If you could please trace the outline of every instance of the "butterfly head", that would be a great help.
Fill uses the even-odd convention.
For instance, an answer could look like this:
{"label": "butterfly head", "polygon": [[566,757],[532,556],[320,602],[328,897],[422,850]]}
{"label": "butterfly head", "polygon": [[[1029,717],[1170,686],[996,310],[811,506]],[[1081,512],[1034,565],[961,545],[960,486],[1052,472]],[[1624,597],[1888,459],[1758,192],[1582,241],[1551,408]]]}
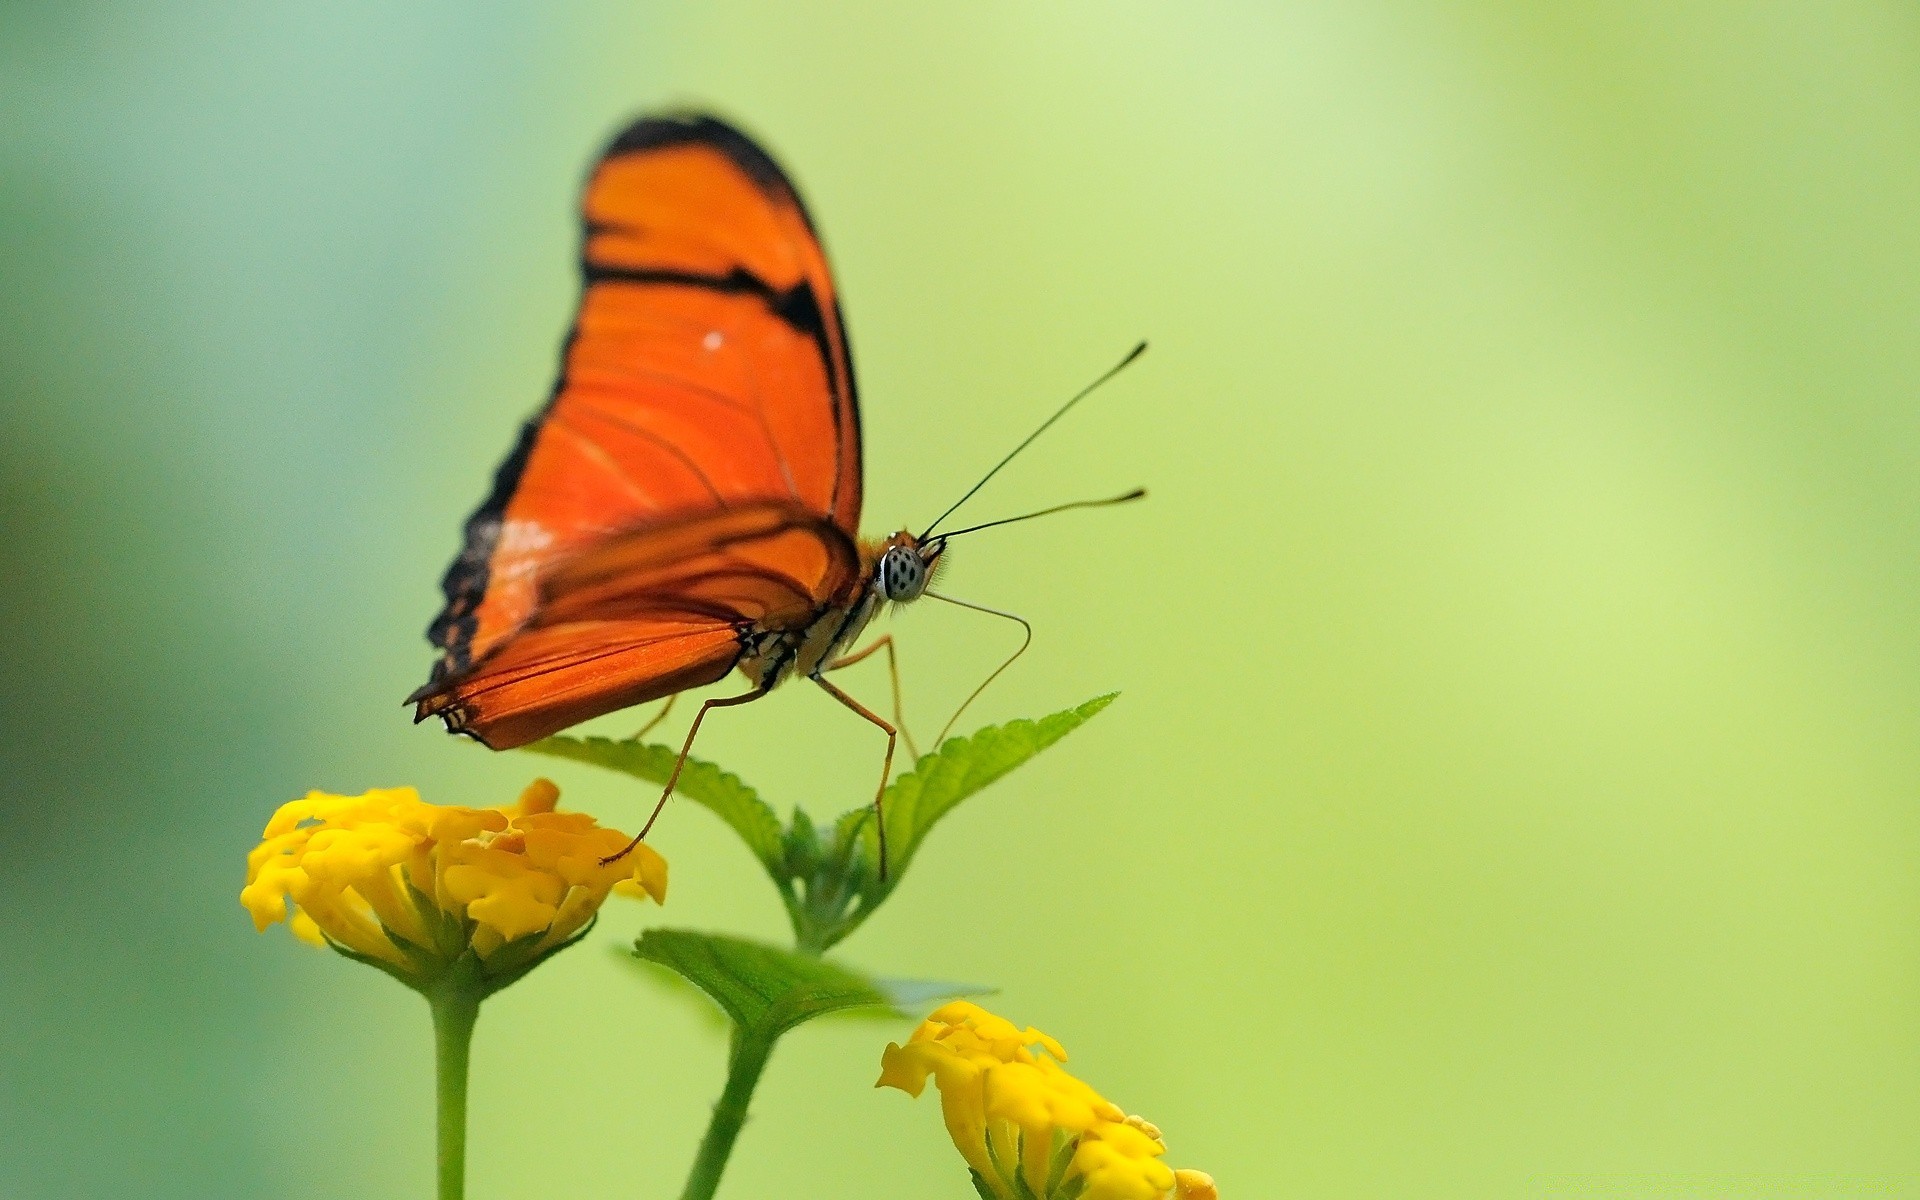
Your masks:
{"label": "butterfly head", "polygon": [[945,550],[945,537],[934,537],[923,541],[904,530],[889,538],[876,563],[874,582],[883,597],[891,602],[906,603],[919,598],[926,590]]}

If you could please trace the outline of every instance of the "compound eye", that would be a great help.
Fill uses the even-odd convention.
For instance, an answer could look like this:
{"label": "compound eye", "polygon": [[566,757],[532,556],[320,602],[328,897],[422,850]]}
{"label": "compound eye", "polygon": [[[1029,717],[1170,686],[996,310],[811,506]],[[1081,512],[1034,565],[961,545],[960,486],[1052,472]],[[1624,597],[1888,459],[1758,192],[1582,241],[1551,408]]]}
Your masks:
{"label": "compound eye", "polygon": [[880,566],[880,586],[886,598],[893,601],[908,601],[918,598],[927,582],[925,569],[918,556],[909,547],[895,546],[883,556]]}

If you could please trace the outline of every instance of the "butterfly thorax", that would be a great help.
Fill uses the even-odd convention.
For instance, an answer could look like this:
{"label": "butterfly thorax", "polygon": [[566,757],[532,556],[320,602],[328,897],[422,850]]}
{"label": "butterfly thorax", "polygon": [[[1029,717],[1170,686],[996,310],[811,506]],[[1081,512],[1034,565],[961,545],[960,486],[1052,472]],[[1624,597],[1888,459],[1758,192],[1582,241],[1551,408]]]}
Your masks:
{"label": "butterfly thorax", "polygon": [[920,597],[938,564],[945,545],[938,537],[923,544],[905,529],[884,540],[866,540],[859,545],[861,574],[851,593],[815,610],[805,621],[795,625],[755,625],[741,633],[744,650],[738,669],[757,685],[768,689],[790,678],[811,676],[832,668],[834,662],[852,652],[857,639],[887,603],[906,603]]}
{"label": "butterfly thorax", "polygon": [[805,624],[787,628],[770,628],[760,624],[741,632],[744,652],[737,666],[742,673],[760,687],[769,688],[790,678],[808,676],[825,669],[836,659],[845,655],[885,601],[864,580],[851,603],[828,605],[816,610]]}

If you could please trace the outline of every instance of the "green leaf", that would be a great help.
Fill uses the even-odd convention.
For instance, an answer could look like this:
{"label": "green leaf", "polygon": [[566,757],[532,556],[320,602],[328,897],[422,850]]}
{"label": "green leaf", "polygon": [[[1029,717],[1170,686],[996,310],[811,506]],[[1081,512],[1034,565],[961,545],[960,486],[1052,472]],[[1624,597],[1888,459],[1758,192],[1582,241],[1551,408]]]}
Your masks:
{"label": "green leaf", "polygon": [[[900,877],[932,827],[959,804],[1046,749],[1107,707],[1119,693],[1110,693],[1035,721],[1024,719],[982,729],[967,737],[949,739],[936,751],[920,759],[914,769],[895,781],[884,793],[890,880]],[[872,848],[875,842],[870,808],[854,809],[840,818],[836,828],[842,839],[859,836]]]}
{"label": "green leaf", "polygon": [[[703,760],[689,757],[675,786],[675,792],[709,809],[728,824],[777,880],[783,877],[786,854],[781,825],[773,810],[737,776]],[[590,763],[664,787],[680,752],[664,745],[595,737],[551,736],[523,748],[534,753]]]}
{"label": "green leaf", "polygon": [[820,868],[823,850],[820,844],[818,834],[808,814],[803,809],[795,808],[790,824],[783,837],[785,853],[785,878],[802,880],[811,879]]}
{"label": "green leaf", "polygon": [[646,931],[634,946],[635,957],[665,966],[700,988],[741,1028],[773,1038],[808,1020],[849,1009],[882,1008],[906,1015],[933,1000],[981,994],[988,989],[927,981],[880,981],[830,961],[731,936],[658,928]]}

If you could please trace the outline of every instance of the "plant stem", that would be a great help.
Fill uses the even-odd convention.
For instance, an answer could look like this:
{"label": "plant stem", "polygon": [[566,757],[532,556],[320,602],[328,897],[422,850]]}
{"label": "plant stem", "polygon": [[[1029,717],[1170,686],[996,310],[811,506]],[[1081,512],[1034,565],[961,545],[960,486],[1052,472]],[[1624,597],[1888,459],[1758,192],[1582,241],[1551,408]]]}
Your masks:
{"label": "plant stem", "polygon": [[478,989],[460,986],[461,981],[448,980],[446,985],[429,994],[435,1038],[437,1113],[437,1154],[438,1200],[463,1200],[466,1144],[466,1117],[470,1042],[479,1011]]}
{"label": "plant stem", "polygon": [[830,935],[829,929],[810,920],[796,934],[796,952],[816,958],[820,958],[828,947]]}
{"label": "plant stem", "polygon": [[749,1101],[777,1040],[777,1034],[735,1026],[729,1058],[728,1077],[721,1097],[715,1106],[682,1195],[682,1200],[711,1200],[716,1191],[735,1141],[747,1117]]}

